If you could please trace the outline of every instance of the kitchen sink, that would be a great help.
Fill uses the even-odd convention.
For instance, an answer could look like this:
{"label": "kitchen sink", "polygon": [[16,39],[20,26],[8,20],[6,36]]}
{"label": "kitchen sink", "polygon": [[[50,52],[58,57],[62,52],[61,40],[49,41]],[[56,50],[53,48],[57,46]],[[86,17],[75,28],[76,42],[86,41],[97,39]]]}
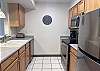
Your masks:
{"label": "kitchen sink", "polygon": [[23,46],[23,44],[24,44],[29,40],[10,40],[5,43],[0,43],[0,47],[16,47]]}

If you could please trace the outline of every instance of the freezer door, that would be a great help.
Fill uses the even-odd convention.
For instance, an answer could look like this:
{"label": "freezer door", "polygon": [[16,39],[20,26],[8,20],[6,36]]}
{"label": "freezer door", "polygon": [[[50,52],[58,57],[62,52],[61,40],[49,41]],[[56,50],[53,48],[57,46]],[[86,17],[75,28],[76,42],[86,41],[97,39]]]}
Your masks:
{"label": "freezer door", "polygon": [[78,55],[77,66],[77,70],[75,71],[90,71],[85,61],[85,55],[83,53],[82,54],[80,50],[78,50]]}
{"label": "freezer door", "polygon": [[97,63],[91,59],[87,56],[85,55],[80,51],[78,51],[78,57],[77,66],[77,70],[75,71],[100,71],[100,64]]}
{"label": "freezer door", "polygon": [[91,59],[87,57],[85,57],[85,61],[90,71],[100,71],[100,64],[97,63]]}

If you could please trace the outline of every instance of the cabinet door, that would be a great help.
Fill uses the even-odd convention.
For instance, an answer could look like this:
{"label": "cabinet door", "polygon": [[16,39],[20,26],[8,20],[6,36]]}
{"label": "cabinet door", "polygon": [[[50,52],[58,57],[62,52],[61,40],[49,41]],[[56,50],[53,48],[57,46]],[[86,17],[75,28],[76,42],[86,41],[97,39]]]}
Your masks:
{"label": "cabinet door", "polygon": [[71,26],[71,19],[73,16],[73,9],[70,9],[69,12],[68,24],[69,29]]}
{"label": "cabinet door", "polygon": [[[29,48],[30,46],[29,50],[30,56],[29,54],[30,60],[31,61],[32,61],[34,53],[34,39],[32,39],[29,43]],[[33,38],[34,38],[34,37],[33,36]]]}
{"label": "cabinet door", "polygon": [[78,5],[75,5],[73,8],[73,16],[77,16],[78,14]]}
{"label": "cabinet door", "polygon": [[18,59],[17,59],[9,66],[8,67],[8,68],[3,71],[19,71],[18,63]]}
{"label": "cabinet door", "polygon": [[91,11],[95,10],[95,0],[85,0],[85,9],[86,13]]}
{"label": "cabinet door", "polygon": [[9,3],[8,5],[9,9],[9,17],[10,23],[10,27],[19,27],[20,26],[19,21],[19,15],[18,8],[18,4],[13,3]]}
{"label": "cabinet door", "polygon": [[77,59],[77,58],[74,54],[70,52],[70,64],[69,71],[76,71]]}
{"label": "cabinet door", "polygon": [[84,0],[81,0],[78,4],[78,14],[80,14],[85,11],[85,4]]}
{"label": "cabinet door", "polygon": [[25,11],[24,6],[23,8],[20,4],[19,7],[19,15],[20,27],[24,27],[25,25]]}
{"label": "cabinet door", "polygon": [[25,71],[26,68],[25,63],[26,58],[25,57],[25,50],[19,57],[19,62],[20,60],[19,64],[20,62],[20,71]]}
{"label": "cabinet door", "polygon": [[95,0],[95,9],[96,9],[100,8],[100,0]]}
{"label": "cabinet door", "polygon": [[27,47],[26,50],[26,68],[30,60],[28,59],[30,58],[29,55],[30,57],[29,51],[29,47]]}

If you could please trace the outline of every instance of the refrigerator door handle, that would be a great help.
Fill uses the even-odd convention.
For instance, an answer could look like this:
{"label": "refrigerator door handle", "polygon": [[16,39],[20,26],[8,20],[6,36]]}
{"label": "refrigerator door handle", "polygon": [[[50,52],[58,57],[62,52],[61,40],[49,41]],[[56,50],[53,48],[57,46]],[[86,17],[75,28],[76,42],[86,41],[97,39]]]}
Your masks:
{"label": "refrigerator door handle", "polygon": [[82,25],[84,25],[84,24],[85,19],[83,15],[82,17]]}

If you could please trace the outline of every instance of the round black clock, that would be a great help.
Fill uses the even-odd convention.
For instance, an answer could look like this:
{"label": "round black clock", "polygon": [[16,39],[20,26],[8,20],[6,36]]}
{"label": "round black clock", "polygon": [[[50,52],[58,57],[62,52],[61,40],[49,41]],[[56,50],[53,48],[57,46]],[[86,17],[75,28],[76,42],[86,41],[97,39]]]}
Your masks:
{"label": "round black clock", "polygon": [[45,25],[50,25],[52,23],[52,19],[51,16],[47,15],[45,15],[42,20]]}

